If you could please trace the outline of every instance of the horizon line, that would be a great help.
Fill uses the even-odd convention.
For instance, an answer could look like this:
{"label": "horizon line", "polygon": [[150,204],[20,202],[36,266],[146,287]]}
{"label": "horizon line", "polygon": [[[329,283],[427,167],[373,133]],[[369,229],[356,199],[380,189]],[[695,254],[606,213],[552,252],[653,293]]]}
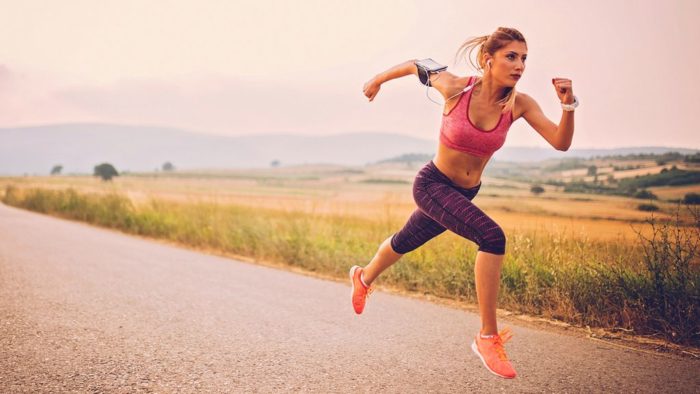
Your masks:
{"label": "horizon line", "polygon": [[[231,135],[202,131],[174,126],[151,124],[125,123],[87,122],[77,121],[75,122],[46,123],[30,125],[14,126],[0,126],[0,130],[19,129],[33,129],[45,127],[88,126],[117,126],[131,128],[147,128],[160,129],[212,136],[234,138],[244,137],[285,136],[312,137],[329,137],[346,135],[351,134],[389,134],[403,137],[428,141],[433,141],[431,139],[402,134],[394,131],[351,131],[329,134],[307,134],[271,132],[252,134],[241,134]],[[629,146],[607,147],[577,147],[569,150],[604,150],[627,149],[660,148],[669,149],[679,149],[700,151],[700,147],[685,147],[654,145],[648,145],[644,146]],[[536,146],[518,145],[516,146],[504,146],[503,148],[521,148],[550,149],[545,146]]]}

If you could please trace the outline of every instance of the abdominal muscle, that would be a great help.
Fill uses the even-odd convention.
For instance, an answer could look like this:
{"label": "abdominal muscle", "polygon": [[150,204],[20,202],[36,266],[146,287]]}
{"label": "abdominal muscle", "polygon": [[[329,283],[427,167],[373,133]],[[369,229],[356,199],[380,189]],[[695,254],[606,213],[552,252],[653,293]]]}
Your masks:
{"label": "abdominal muscle", "polygon": [[439,142],[438,150],[433,160],[436,167],[457,185],[463,188],[470,188],[479,185],[482,172],[491,156],[483,158],[449,148],[443,144]]}

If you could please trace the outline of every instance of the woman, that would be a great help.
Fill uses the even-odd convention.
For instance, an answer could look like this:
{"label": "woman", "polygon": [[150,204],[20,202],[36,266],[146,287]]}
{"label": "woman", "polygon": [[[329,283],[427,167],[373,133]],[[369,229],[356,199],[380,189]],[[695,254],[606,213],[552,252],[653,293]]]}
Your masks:
{"label": "woman", "polygon": [[[522,117],[550,144],[558,150],[565,151],[571,146],[574,128],[574,109],[578,103],[573,94],[571,79],[555,78],[551,81],[562,104],[563,113],[558,125],[546,118],[539,106],[529,95],[515,92],[515,86],[525,70],[527,47],[524,37],[516,29],[499,27],[493,34],[468,40],[458,49],[457,56],[464,52],[471,61],[471,52],[478,46],[477,69],[483,72],[483,77],[460,77],[445,71],[429,75],[430,85],[439,91],[445,99],[439,146],[436,156],[420,170],[413,185],[413,194],[418,207],[403,228],[381,244],[376,254],[366,267],[353,266],[350,271],[352,282],[352,303],[357,314],[362,313],[367,296],[372,290],[371,285],[380,273],[400,259],[402,255],[416,249],[447,229],[474,242],[479,246],[475,264],[475,282],[482,327],[472,343],[472,348],[492,374],[512,379],[516,374],[506,355],[503,345],[511,336],[508,330],[497,331],[496,308],[501,266],[504,258],[506,238],[500,226],[471,202],[480,189],[482,172],[493,153],[502,146],[511,123]],[[418,70],[413,60],[396,66],[374,77],[364,85],[363,92],[371,102],[376,96],[382,83],[411,74],[418,75]]]}

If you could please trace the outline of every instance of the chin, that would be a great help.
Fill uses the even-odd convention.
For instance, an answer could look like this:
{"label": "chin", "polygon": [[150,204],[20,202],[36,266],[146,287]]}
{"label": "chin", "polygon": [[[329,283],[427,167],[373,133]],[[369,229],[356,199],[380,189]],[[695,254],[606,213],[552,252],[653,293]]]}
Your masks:
{"label": "chin", "polygon": [[510,77],[506,77],[503,82],[504,87],[508,87],[512,88],[516,86],[519,81],[516,81],[514,80]]}

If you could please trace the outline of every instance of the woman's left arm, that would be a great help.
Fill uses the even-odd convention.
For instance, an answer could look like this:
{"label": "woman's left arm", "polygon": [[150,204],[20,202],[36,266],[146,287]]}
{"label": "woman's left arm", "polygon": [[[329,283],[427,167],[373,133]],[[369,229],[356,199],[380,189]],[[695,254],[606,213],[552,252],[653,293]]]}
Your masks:
{"label": "woman's left arm", "polygon": [[[572,143],[574,128],[574,111],[566,111],[562,110],[562,118],[557,126],[545,116],[536,101],[526,94],[518,93],[523,109],[523,116],[530,125],[551,145],[558,150],[564,151],[568,150]],[[571,80],[563,78],[556,78],[552,80],[557,94],[561,102],[565,104],[570,104],[574,102]]]}

